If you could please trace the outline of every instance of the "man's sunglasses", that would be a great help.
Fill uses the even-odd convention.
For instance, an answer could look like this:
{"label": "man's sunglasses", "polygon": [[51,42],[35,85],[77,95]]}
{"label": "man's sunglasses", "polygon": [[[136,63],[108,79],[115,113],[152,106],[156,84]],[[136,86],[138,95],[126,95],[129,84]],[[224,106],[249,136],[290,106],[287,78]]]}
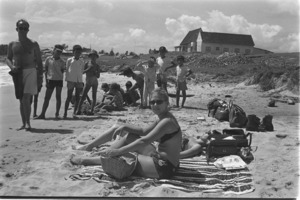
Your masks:
{"label": "man's sunglasses", "polygon": [[149,102],[150,104],[151,105],[155,105],[153,104],[160,105],[165,101],[161,100],[153,100]]}
{"label": "man's sunglasses", "polygon": [[30,29],[27,27],[18,27],[18,30],[20,30],[23,31],[21,30],[27,31]]}

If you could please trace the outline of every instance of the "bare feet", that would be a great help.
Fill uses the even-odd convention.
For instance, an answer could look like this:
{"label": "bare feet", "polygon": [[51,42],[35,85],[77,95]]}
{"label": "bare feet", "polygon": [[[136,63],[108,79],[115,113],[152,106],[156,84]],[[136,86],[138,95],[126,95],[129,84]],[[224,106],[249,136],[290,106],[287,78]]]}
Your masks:
{"label": "bare feet", "polygon": [[81,165],[82,163],[82,159],[80,157],[76,157],[76,155],[72,154],[70,158],[70,160],[71,164],[76,165]]}
{"label": "bare feet", "polygon": [[45,119],[45,116],[44,115],[40,115],[34,118],[35,119]]}
{"label": "bare feet", "polygon": [[26,127],[25,125],[25,130],[27,131],[31,131],[31,125],[29,124],[28,123]]}
{"label": "bare feet", "polygon": [[25,125],[21,126],[20,128],[16,129],[17,131],[25,129]]}

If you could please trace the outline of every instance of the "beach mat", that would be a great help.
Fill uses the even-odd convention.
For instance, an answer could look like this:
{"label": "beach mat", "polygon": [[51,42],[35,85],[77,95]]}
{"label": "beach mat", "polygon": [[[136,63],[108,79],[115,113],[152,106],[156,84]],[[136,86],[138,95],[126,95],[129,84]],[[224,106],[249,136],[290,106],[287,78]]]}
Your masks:
{"label": "beach mat", "polygon": [[[174,98],[176,98],[176,94],[174,93],[168,93],[169,97]],[[196,95],[193,94],[186,94],[186,97],[192,97]],[[182,97],[182,95],[179,96]]]}
{"label": "beach mat", "polygon": [[[243,170],[228,171],[221,169],[217,168],[211,163],[207,164],[205,157],[198,160],[189,159],[184,159],[180,160],[180,167],[172,178],[173,179],[148,179],[137,177],[132,176],[123,181],[123,183],[132,182],[138,183],[145,182],[150,182],[157,186],[158,185],[180,190],[188,192],[210,192],[208,193],[220,192],[224,194],[243,194],[252,192],[254,190],[252,174],[250,172],[248,168],[242,169]],[[79,173],[70,175],[70,178],[74,180],[87,180],[92,179],[98,182],[105,182],[116,181],[105,174],[101,166],[87,166],[81,168]]]}

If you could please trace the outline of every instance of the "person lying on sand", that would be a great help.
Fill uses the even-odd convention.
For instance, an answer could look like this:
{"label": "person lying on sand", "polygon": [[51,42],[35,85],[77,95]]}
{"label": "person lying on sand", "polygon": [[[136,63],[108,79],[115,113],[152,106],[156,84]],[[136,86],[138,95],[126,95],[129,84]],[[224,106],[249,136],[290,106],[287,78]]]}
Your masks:
{"label": "person lying on sand", "polygon": [[[181,129],[175,117],[170,113],[168,108],[169,104],[169,97],[165,90],[157,87],[152,93],[152,95],[150,103],[152,111],[157,115],[158,119],[152,124],[146,127],[138,127],[127,124],[116,124],[106,131],[93,141],[76,149],[90,151],[95,147],[105,143],[118,136],[118,139],[113,142],[110,147],[99,151],[100,156],[119,156],[129,152],[138,152],[138,163],[134,173],[139,176],[153,178],[167,178],[171,177],[179,165],[181,147],[182,135]],[[71,163],[77,165],[101,165],[101,161],[99,156],[96,157],[83,157],[71,156]],[[155,141],[159,142],[156,150],[152,144],[152,143]]]}
{"label": "person lying on sand", "polygon": [[198,138],[191,137],[186,135],[183,136],[182,141],[180,156],[180,159],[192,157],[200,155],[203,151],[203,147],[204,149],[207,145],[209,141],[210,132],[207,132]]}

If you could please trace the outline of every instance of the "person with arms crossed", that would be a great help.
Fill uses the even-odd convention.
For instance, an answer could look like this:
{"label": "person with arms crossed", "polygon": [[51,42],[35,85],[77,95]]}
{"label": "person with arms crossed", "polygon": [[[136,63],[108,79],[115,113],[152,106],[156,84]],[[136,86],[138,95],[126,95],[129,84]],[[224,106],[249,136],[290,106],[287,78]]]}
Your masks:
{"label": "person with arms crossed", "polygon": [[73,114],[73,118],[75,116],[79,102],[81,93],[84,85],[83,80],[83,72],[85,63],[84,62],[80,57],[80,56],[82,52],[82,47],[79,45],[74,45],[73,48],[73,52],[74,56],[68,59],[66,63],[66,73],[67,89],[67,98],[65,102],[64,118],[67,118],[67,113],[70,101],[71,101],[74,89],[75,87],[75,102]]}

